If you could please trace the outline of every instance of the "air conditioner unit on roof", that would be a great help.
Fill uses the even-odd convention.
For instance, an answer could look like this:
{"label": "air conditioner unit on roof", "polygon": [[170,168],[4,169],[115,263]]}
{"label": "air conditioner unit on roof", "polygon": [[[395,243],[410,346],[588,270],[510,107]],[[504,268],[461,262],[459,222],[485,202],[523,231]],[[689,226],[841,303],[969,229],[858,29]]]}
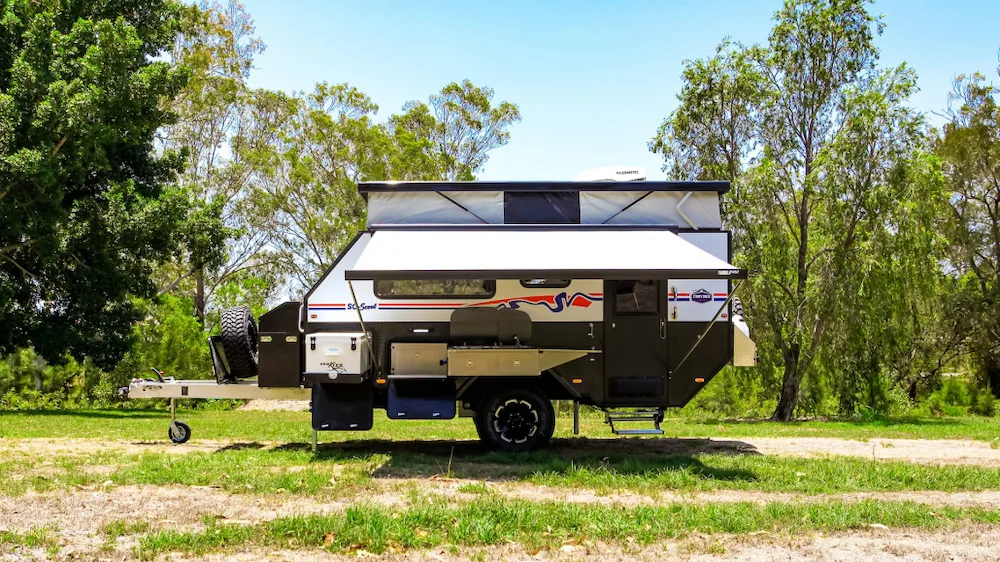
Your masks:
{"label": "air conditioner unit on roof", "polygon": [[573,181],[589,181],[593,182],[598,181],[620,182],[637,181],[644,181],[648,178],[644,167],[629,167],[613,166],[611,167],[605,167],[589,169],[582,172],[576,175]]}

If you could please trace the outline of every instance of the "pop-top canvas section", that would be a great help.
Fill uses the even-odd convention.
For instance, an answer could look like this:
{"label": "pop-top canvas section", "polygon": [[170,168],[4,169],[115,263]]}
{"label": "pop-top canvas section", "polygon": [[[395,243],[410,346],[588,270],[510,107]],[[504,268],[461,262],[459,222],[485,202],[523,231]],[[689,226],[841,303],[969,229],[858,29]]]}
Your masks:
{"label": "pop-top canvas section", "polygon": [[595,182],[576,181],[572,182],[361,182],[358,189],[368,202],[368,228],[376,228],[380,225],[547,224],[620,225],[661,225],[690,230],[722,228],[719,195],[729,190],[729,182],[671,182],[661,181]]}

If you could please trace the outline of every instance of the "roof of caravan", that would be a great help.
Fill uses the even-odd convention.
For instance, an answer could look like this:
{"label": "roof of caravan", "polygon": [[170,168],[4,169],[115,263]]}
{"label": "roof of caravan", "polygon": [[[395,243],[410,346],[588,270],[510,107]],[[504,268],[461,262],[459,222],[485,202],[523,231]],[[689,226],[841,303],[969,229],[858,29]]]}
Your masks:
{"label": "roof of caravan", "polygon": [[347,280],[398,279],[460,279],[464,278],[509,279],[540,277],[611,279],[666,278],[685,279],[729,279],[746,277],[746,272],[702,250],[670,231],[645,229],[639,230],[541,230],[537,229],[509,230],[456,229],[442,230],[399,229],[375,231],[354,266],[345,272]]}
{"label": "roof of caravan", "polygon": [[358,182],[358,191],[363,194],[381,192],[488,191],[518,192],[529,191],[551,192],[556,191],[641,191],[645,192],[668,191],[690,192],[695,191],[708,191],[726,193],[731,185],[726,181],[639,181],[617,182],[608,181],[592,182],[568,181],[481,181],[459,182],[423,181],[386,181],[384,182]]}

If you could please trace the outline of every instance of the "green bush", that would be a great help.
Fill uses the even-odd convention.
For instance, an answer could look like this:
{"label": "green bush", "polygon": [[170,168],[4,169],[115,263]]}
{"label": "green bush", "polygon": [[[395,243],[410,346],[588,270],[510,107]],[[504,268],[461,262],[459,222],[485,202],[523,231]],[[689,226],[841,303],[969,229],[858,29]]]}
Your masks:
{"label": "green bush", "polygon": [[197,318],[193,316],[193,300],[164,294],[157,303],[148,304],[148,316],[134,328],[134,345],[112,372],[112,382],[118,386],[126,386],[131,379],[150,377],[150,368],[155,367],[178,379],[203,379],[212,377],[211,363],[207,341],[207,336]]}
{"label": "green bush", "polygon": [[974,395],[970,409],[971,412],[977,415],[991,417],[995,415],[995,404],[996,400],[991,390],[988,388],[978,390]]}
{"label": "green bush", "polygon": [[968,407],[971,403],[969,390],[967,382],[956,377],[949,377],[944,382],[940,391],[944,403],[953,406]]}
{"label": "green bush", "polygon": [[996,412],[996,400],[989,388],[980,387],[975,382],[958,377],[946,377],[940,387],[925,398],[915,413],[934,416],[958,416],[969,415],[994,416]]}

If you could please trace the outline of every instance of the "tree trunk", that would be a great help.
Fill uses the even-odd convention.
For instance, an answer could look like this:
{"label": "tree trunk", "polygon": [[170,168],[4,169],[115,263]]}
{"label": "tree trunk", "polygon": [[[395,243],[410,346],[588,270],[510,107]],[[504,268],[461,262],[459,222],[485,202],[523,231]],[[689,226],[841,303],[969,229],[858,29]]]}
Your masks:
{"label": "tree trunk", "polygon": [[204,269],[199,269],[195,274],[196,278],[195,313],[201,324],[204,325],[205,321],[205,310],[206,306],[205,297]]}
{"label": "tree trunk", "polygon": [[987,352],[985,362],[986,380],[990,389],[994,396],[1000,398],[1000,358],[995,353]]}
{"label": "tree trunk", "polygon": [[42,374],[46,364],[45,360],[40,356],[36,356],[34,360],[34,374],[35,390],[41,392],[42,390]]}
{"label": "tree trunk", "polygon": [[790,421],[793,417],[794,412],[797,402],[801,377],[798,371],[798,353],[796,349],[788,352],[785,356],[785,371],[783,380],[783,384],[776,410],[772,416],[772,420],[777,421]]}

